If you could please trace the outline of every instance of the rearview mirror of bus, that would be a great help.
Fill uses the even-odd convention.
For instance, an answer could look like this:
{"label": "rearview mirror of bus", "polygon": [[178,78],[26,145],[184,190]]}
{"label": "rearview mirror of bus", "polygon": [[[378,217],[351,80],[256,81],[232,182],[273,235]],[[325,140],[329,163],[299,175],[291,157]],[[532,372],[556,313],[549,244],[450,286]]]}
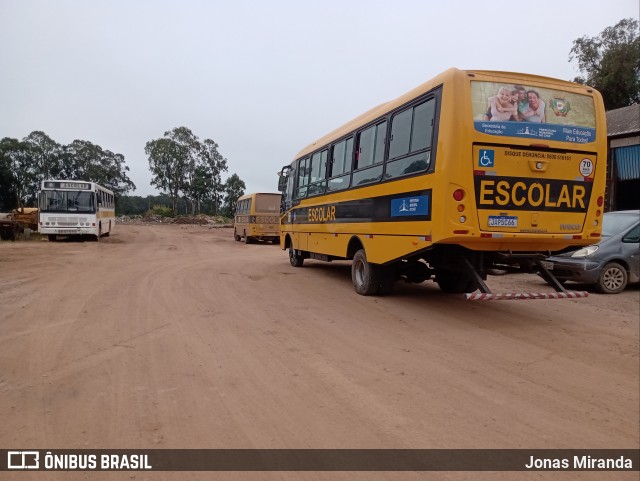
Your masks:
{"label": "rearview mirror of bus", "polygon": [[280,175],[278,182],[278,190],[279,192],[283,192],[285,190],[287,182],[287,177],[283,175]]}

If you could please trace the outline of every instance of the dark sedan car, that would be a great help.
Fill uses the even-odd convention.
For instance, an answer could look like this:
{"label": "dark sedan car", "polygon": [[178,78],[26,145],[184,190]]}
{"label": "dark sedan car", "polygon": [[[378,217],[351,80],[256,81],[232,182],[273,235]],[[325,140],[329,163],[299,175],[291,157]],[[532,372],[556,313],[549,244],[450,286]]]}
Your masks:
{"label": "dark sedan car", "polygon": [[605,213],[603,217],[601,241],[597,244],[585,247],[576,251],[565,253],[547,258],[544,264],[560,282],[573,281],[588,284],[594,284],[599,291],[603,293],[613,294],[621,292],[631,282],[640,282],[640,210]]}

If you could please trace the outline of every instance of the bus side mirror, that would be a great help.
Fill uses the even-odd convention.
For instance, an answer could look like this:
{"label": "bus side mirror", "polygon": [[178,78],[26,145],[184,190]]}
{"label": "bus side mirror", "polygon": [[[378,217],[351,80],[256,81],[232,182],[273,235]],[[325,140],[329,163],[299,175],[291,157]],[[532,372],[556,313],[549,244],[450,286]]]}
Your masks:
{"label": "bus side mirror", "polygon": [[278,191],[280,192],[284,192],[286,188],[287,181],[287,177],[283,176],[280,176],[278,182]]}
{"label": "bus side mirror", "polygon": [[284,166],[278,174],[279,178],[278,185],[278,191],[283,193],[286,189],[287,181],[290,168],[290,166]]}

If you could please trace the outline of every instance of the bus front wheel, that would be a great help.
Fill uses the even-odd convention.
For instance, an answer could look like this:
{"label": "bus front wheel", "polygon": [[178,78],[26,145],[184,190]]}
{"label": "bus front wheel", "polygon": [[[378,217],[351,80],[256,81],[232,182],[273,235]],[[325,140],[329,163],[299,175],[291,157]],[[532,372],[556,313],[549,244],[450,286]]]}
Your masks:
{"label": "bus front wheel", "polygon": [[358,294],[366,296],[375,295],[379,293],[381,285],[381,271],[379,266],[372,264],[367,261],[365,250],[361,249],[354,254],[352,265],[352,280],[355,290]]}
{"label": "bus front wheel", "polygon": [[48,234],[48,240],[52,242],[55,242],[57,238],[57,235],[55,234]]}
{"label": "bus front wheel", "polygon": [[300,252],[299,254],[293,247],[289,247],[289,256],[290,264],[294,267],[300,267],[303,265],[304,259]]}

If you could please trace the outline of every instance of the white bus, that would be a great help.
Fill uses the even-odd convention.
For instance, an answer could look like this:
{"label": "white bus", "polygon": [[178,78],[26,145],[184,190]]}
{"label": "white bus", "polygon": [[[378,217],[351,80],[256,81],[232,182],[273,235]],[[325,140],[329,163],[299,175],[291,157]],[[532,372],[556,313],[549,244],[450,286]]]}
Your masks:
{"label": "white bus", "polygon": [[44,180],[39,195],[39,233],[48,235],[49,241],[55,241],[58,236],[91,236],[99,240],[101,236],[109,236],[115,226],[115,205],[113,192],[93,182],[70,180]]}

